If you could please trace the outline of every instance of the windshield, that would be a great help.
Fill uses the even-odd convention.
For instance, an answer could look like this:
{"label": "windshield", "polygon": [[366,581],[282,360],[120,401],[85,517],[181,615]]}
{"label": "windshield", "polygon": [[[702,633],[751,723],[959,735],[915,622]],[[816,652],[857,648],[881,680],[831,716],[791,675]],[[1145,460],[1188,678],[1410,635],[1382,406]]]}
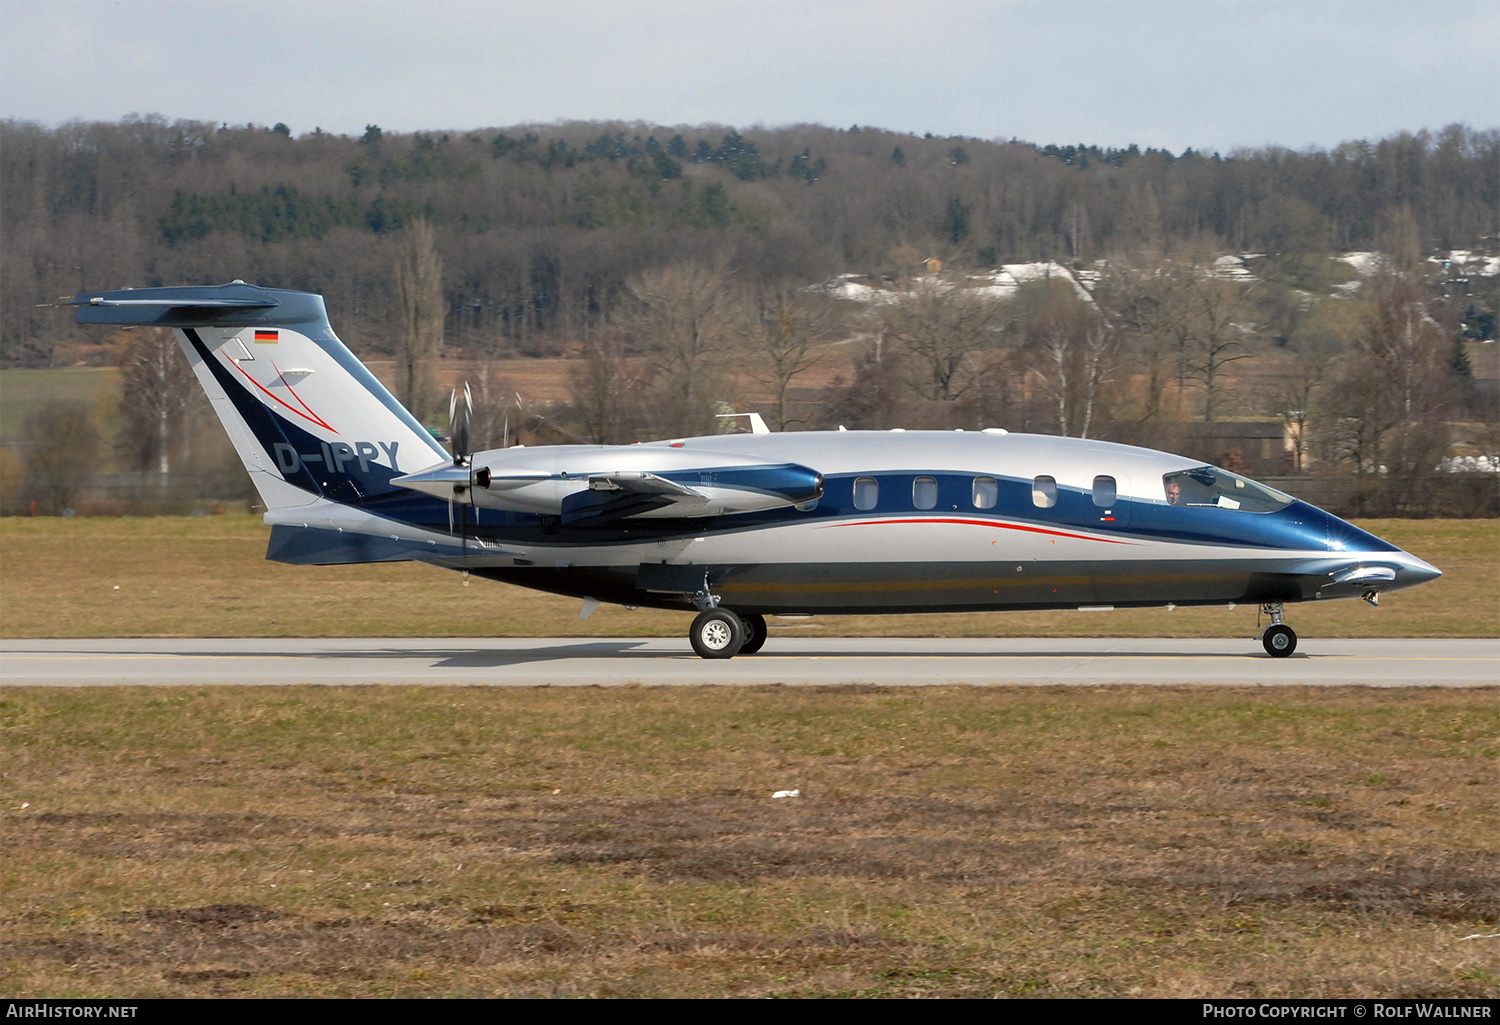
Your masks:
{"label": "windshield", "polygon": [[1291,498],[1264,485],[1212,466],[1203,467],[1167,474],[1163,476],[1165,497],[1169,505],[1218,508],[1258,513],[1274,512],[1290,504]]}

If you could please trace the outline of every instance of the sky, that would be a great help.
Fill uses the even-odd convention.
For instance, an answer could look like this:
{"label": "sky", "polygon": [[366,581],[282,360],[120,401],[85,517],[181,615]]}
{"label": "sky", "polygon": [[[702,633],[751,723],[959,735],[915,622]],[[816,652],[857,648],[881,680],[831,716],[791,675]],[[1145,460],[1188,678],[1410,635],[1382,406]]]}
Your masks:
{"label": "sky", "polygon": [[1461,122],[1477,129],[1500,128],[1500,2],[1208,2],[1204,0],[1000,2],[885,0],[669,2],[626,0],[359,2],[143,2],[139,0],[0,0],[0,117],[55,126],[73,119],[115,121],[133,114],[230,124],[285,122],[296,136],[314,129],[356,135],[373,123],[387,131],[466,130],[569,120],[645,122],[664,125],[858,125],[945,136],[1229,152],[1238,147],[1317,148]]}

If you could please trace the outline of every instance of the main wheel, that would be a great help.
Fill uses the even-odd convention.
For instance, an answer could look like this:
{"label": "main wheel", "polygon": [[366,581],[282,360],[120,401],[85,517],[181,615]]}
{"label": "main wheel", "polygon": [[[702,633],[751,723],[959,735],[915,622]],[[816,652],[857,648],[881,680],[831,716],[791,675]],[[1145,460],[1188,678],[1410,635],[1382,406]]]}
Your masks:
{"label": "main wheel", "polygon": [[694,620],[690,630],[690,641],[696,653],[706,659],[730,659],[742,649],[746,635],[745,626],[736,614],[727,609],[716,608],[700,613]]}
{"label": "main wheel", "polygon": [[1282,658],[1290,656],[1295,650],[1297,645],[1297,634],[1288,626],[1283,624],[1273,626],[1267,629],[1262,637],[1263,646],[1268,654],[1276,658]]}
{"label": "main wheel", "polygon": [[747,655],[760,651],[768,636],[768,627],[764,617],[756,614],[740,616],[744,627],[745,637],[738,654]]}

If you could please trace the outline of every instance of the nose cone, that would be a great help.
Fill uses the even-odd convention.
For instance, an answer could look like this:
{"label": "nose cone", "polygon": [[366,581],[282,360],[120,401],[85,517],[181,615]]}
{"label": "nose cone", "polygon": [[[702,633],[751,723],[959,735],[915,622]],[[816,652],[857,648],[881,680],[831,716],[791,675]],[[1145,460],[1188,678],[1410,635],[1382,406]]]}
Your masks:
{"label": "nose cone", "polygon": [[1402,563],[1397,568],[1396,583],[1398,587],[1409,587],[1435,580],[1443,575],[1442,571],[1421,559],[1402,551]]}

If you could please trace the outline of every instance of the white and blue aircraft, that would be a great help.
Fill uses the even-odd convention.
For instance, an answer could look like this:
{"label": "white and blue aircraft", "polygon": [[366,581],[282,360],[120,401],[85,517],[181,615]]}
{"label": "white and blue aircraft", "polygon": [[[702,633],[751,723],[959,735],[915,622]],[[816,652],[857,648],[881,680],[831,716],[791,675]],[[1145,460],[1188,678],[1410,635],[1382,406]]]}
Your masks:
{"label": "white and blue aircraft", "polygon": [[566,445],[467,452],[466,401],[455,396],[453,452],[446,451],[333,334],[321,295],[233,284],[86,292],[69,299],[79,322],[172,327],[254,483],[272,528],[267,559],[313,565],[413,560],[584,600],[585,614],[600,602],[697,611],[690,632],[691,645],[705,659],[754,653],[767,640],[766,616],[1258,604],[1271,622],[1259,635],[1271,657],[1293,653],[1298,637],[1283,621],[1285,603],[1358,597],[1368,600],[1439,577],[1438,569],[1351,524],[1242,476],[1167,453],[1104,442],[987,430],[980,432],[842,431],[695,437],[624,446]]}

